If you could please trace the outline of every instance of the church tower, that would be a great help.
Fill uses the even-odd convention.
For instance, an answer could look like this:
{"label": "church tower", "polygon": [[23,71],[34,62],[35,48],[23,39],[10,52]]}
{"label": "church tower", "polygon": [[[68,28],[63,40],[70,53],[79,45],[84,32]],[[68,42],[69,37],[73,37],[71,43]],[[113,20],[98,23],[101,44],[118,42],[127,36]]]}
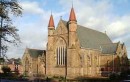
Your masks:
{"label": "church tower", "polygon": [[55,28],[54,24],[53,15],[51,14],[48,26],[48,45],[47,50],[52,50],[53,48],[53,44],[54,40],[53,42],[54,38],[54,34]]}
{"label": "church tower", "polygon": [[75,48],[75,43],[76,45],[75,41],[76,43],[76,34],[77,26],[77,22],[74,10],[73,6],[71,9],[69,20],[68,24],[69,22],[69,48]]}
{"label": "church tower", "polygon": [[77,23],[76,16],[74,10],[74,9],[72,6],[70,13],[69,22],[68,20],[69,35],[68,33],[69,37],[68,43],[69,42],[67,53],[67,66],[68,70],[67,68],[67,74],[68,76],[72,74],[75,76],[76,75],[79,73],[76,74],[75,70],[73,69],[75,68],[79,68],[79,58],[78,60],[79,56],[78,58],[78,52],[77,48],[78,48],[76,40],[77,38]]}
{"label": "church tower", "polygon": [[50,69],[53,65],[53,61],[52,61],[54,57],[54,44],[53,46],[54,42],[54,34],[55,28],[54,24],[53,15],[51,14],[48,26],[48,41],[47,46],[46,59],[47,60],[46,63],[46,69],[45,73],[48,75],[51,74],[51,69]]}

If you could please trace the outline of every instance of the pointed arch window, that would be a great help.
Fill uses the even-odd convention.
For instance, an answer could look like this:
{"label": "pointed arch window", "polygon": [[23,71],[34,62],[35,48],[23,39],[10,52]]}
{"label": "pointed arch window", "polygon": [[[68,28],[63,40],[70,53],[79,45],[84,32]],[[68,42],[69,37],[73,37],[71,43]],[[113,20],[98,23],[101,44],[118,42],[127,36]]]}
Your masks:
{"label": "pointed arch window", "polygon": [[65,66],[66,58],[67,50],[65,42],[63,39],[60,39],[57,43],[56,52],[56,54],[57,58],[56,56],[57,60],[56,58],[57,66]]}
{"label": "pointed arch window", "polygon": [[60,65],[64,66],[65,65],[66,55],[66,51],[67,51],[65,46],[61,46],[63,47],[57,47],[56,51],[57,55],[57,65],[59,66]]}

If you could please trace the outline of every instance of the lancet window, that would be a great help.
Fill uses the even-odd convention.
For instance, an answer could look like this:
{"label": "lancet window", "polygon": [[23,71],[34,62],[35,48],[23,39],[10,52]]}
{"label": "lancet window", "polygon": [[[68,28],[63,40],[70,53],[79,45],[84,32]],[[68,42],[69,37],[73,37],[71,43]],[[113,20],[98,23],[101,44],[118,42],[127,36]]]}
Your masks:
{"label": "lancet window", "polygon": [[56,49],[56,59],[57,57],[56,61],[58,66],[65,66],[66,62],[66,58],[67,50],[65,42],[62,38],[60,41],[58,41]]}

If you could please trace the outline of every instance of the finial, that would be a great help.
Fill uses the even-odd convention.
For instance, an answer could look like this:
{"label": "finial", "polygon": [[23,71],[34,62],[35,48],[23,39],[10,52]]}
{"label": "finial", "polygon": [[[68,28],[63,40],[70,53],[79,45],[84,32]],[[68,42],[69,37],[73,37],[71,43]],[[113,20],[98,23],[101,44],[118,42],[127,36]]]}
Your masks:
{"label": "finial", "polygon": [[50,13],[52,16],[52,9]]}
{"label": "finial", "polygon": [[28,49],[28,46],[26,44],[26,49]]}
{"label": "finial", "polygon": [[72,1],[72,9],[73,7],[73,0]]}
{"label": "finial", "polygon": [[106,35],[106,30],[105,33]]}
{"label": "finial", "polygon": [[62,16],[60,16],[60,20],[62,20]]}

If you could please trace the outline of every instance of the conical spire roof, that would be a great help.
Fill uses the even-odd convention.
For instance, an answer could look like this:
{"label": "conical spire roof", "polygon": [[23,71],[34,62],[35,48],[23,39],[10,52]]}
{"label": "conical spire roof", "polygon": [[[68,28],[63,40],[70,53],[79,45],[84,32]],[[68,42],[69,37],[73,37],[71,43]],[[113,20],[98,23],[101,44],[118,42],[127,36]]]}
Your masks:
{"label": "conical spire roof", "polygon": [[48,27],[54,27],[55,25],[54,24],[53,15],[51,14],[49,22]]}
{"label": "conical spire roof", "polygon": [[76,18],[73,6],[71,9],[69,20],[70,21],[77,21]]}

